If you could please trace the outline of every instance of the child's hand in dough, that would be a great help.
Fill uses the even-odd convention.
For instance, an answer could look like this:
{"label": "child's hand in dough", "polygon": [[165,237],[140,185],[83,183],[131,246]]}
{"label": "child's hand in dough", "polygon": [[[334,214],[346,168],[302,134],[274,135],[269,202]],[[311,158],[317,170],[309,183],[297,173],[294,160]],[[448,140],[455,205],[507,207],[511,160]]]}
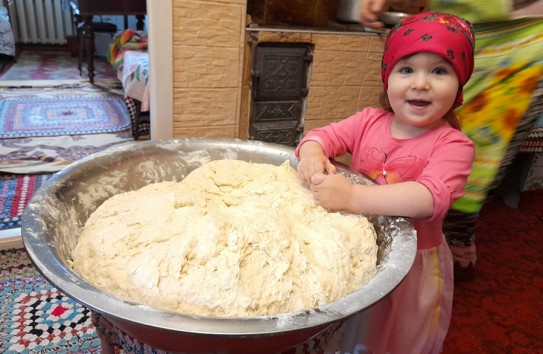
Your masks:
{"label": "child's hand in dough", "polygon": [[312,176],[310,184],[310,189],[313,193],[314,198],[317,203],[323,207],[332,210],[348,210],[348,208],[352,194],[353,184],[342,175],[340,174],[332,174],[326,175],[321,173],[317,173]]}
{"label": "child's hand in dough", "polygon": [[297,170],[298,174],[304,182],[310,183],[312,176],[316,174],[316,173],[323,174],[323,173],[332,174],[336,173],[336,168],[325,155],[321,154],[310,154],[312,155],[305,156],[298,164]]}

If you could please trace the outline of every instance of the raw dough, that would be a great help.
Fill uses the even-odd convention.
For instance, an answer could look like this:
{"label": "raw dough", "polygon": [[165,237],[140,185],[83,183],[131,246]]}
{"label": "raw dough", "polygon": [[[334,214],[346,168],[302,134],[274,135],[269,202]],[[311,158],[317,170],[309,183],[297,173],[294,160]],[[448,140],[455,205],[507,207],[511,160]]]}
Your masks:
{"label": "raw dough", "polygon": [[304,310],[334,301],[363,286],[376,272],[376,235],[372,225],[365,217],[331,212],[315,205],[312,195],[288,162],[280,166],[250,163],[238,160],[216,160],[196,169],[180,182],[164,182],[148,185],[139,190],[118,194],[107,200],[89,217],[79,241],[72,254],[73,269],[98,287],[125,299],[158,308],[194,315],[241,317],[282,313]]}

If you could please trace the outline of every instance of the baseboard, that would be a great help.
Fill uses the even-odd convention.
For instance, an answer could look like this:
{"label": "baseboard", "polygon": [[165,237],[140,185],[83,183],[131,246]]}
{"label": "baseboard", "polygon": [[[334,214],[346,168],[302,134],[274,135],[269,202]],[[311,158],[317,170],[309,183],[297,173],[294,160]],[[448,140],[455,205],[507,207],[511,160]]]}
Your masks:
{"label": "baseboard", "polygon": [[0,250],[3,250],[15,248],[23,248],[24,246],[22,241],[21,232],[21,228],[14,228],[12,229],[0,230]]}

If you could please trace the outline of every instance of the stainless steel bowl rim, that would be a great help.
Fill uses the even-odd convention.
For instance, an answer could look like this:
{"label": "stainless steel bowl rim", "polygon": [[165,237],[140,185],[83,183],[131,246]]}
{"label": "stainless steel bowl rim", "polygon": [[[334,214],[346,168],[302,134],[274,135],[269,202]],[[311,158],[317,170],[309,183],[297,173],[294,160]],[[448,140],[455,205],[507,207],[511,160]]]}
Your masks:
{"label": "stainless steel bowl rim", "polygon": [[[267,316],[236,318],[206,317],[190,316],[133,303],[118,298],[92,285],[69,268],[58,256],[54,245],[43,237],[47,226],[40,218],[41,203],[67,184],[74,172],[84,175],[98,166],[104,166],[114,160],[140,153],[145,155],[146,151],[167,151],[179,149],[227,149],[236,153],[251,154],[256,152],[260,154],[271,155],[277,160],[290,160],[295,166],[296,162],[293,148],[275,144],[233,139],[184,138],[180,139],[152,140],[125,145],[94,154],[70,165],[50,178],[37,192],[32,198],[22,217],[22,236],[25,248],[36,267],[48,281],[74,300],[99,313],[129,322],[177,332],[196,334],[226,336],[260,336],[297,330],[327,324],[347,317],[367,308],[387,294],[405,277],[413,262],[416,248],[416,235],[414,231],[393,239],[393,246],[389,258],[394,261],[381,266],[378,275],[362,288],[334,302],[304,311]],[[404,220],[410,225],[410,220]]]}

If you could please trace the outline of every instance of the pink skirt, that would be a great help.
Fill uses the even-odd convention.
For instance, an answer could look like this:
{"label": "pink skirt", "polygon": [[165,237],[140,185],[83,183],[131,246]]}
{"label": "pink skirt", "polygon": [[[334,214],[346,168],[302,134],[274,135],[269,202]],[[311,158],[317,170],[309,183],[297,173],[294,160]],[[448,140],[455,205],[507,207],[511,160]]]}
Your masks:
{"label": "pink skirt", "polygon": [[341,353],[360,354],[364,353],[381,354],[387,353],[396,354],[413,354],[440,353],[448,330],[451,318],[454,285],[453,280],[453,262],[451,252],[447,244],[444,240],[440,246],[428,249],[418,250],[412,267],[405,279],[390,295],[368,309],[372,315],[363,319],[358,314],[346,320],[336,334],[336,341],[332,340],[329,344],[337,348],[328,347],[327,353],[338,353],[338,345]]}

